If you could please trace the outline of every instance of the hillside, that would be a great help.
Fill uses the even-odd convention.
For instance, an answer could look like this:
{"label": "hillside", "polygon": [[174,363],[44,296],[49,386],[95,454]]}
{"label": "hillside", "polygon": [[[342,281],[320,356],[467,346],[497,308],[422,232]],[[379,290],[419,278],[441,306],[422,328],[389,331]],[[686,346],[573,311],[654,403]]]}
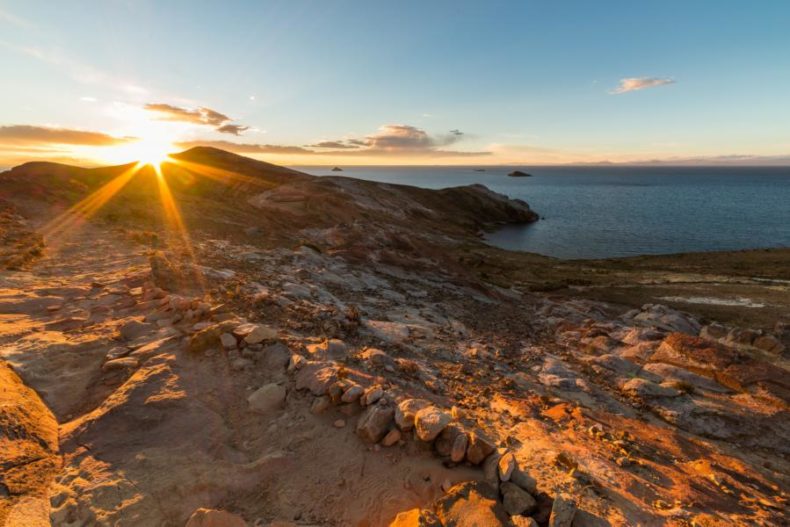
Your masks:
{"label": "hillside", "polygon": [[[476,185],[437,191],[337,176],[318,177],[202,146],[176,155],[159,170],[133,165],[92,169],[33,162],[0,174],[0,288],[0,398],[6,406],[0,424],[0,525],[24,517],[30,525],[431,526],[782,525],[790,480],[790,401],[786,267],[789,251],[606,261],[568,262],[490,248],[480,234],[501,224],[537,221],[529,206]],[[695,288],[702,295],[733,294],[768,299],[764,308],[694,306],[681,301]]]}

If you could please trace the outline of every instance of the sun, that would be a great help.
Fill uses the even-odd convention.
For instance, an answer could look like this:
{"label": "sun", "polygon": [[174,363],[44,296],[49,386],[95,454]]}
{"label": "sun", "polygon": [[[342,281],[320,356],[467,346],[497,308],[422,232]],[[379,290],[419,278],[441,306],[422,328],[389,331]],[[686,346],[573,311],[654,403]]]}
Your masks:
{"label": "sun", "polygon": [[130,153],[140,163],[146,165],[159,166],[168,159],[169,155],[173,150],[173,145],[165,141],[155,140],[142,140],[130,148]]}

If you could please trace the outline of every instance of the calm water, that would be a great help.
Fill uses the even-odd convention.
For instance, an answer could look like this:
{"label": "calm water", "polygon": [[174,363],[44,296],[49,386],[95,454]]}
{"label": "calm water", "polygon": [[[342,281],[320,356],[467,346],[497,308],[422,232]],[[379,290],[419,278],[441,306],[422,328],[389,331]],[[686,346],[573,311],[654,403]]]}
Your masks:
{"label": "calm water", "polygon": [[332,174],[327,167],[294,167],[312,174],[321,175],[331,174],[434,188],[481,183],[498,192],[527,201],[544,219],[531,225],[507,227],[488,236],[490,243],[505,248],[532,252],[563,258],[595,258],[685,252],[777,247],[790,247],[790,168],[745,167],[548,167],[524,169],[535,176],[530,178],[512,178],[505,176],[512,168],[487,166],[484,173],[468,168],[426,167],[350,167]]}

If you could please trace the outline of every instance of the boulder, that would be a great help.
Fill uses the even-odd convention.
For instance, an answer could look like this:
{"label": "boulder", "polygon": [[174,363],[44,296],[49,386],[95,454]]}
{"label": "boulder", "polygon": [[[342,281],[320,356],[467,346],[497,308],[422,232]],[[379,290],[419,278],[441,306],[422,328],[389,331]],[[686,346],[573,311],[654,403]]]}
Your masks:
{"label": "boulder", "polygon": [[312,394],[318,396],[327,394],[330,386],[337,382],[338,378],[335,368],[318,363],[308,364],[299,369],[296,378],[296,388],[300,390],[305,389],[309,390]]}
{"label": "boulder", "polygon": [[557,495],[554,500],[549,521],[549,527],[571,527],[577,510],[575,503],[569,499],[560,495]]}
{"label": "boulder", "polygon": [[371,366],[378,367],[394,366],[395,362],[388,354],[381,350],[376,348],[367,348],[360,353],[359,357],[369,363]]}
{"label": "boulder", "polygon": [[283,344],[278,342],[267,346],[261,351],[262,359],[262,365],[266,370],[278,372],[284,370],[288,365],[291,358],[291,351]]}
{"label": "boulder", "polygon": [[756,337],[752,344],[756,348],[775,354],[781,354],[784,350],[784,345],[775,337],[771,335],[764,335]]}
{"label": "boulder", "polygon": [[529,514],[536,508],[537,502],[529,493],[513,483],[505,481],[500,484],[500,489],[503,499],[503,507],[508,514],[513,515]]}
{"label": "boulder", "polygon": [[384,391],[382,387],[377,385],[375,385],[366,389],[361,399],[362,404],[367,406],[375,403],[379,401],[384,395]]}
{"label": "boulder", "polygon": [[392,446],[400,441],[402,437],[401,432],[397,428],[393,428],[387,433],[381,441],[382,446],[388,447]]}
{"label": "boulder", "polygon": [[434,406],[430,406],[419,410],[416,412],[414,420],[417,437],[421,440],[427,442],[433,441],[452,420],[452,417],[450,413]]}
{"label": "boulder", "polygon": [[237,343],[236,339],[233,334],[228,333],[224,333],[220,335],[220,342],[223,348],[227,350],[233,349],[237,349]]}
{"label": "boulder", "polygon": [[416,508],[399,513],[393,521],[389,525],[389,527],[442,527],[442,524],[433,512],[429,510]]}
{"label": "boulder", "polygon": [[489,455],[495,450],[495,443],[481,431],[475,430],[470,433],[468,439],[468,445],[466,454],[467,460],[471,463],[476,465],[479,464]]}
{"label": "boulder", "polygon": [[314,360],[340,360],[345,358],[348,354],[348,347],[343,340],[336,339],[328,339],[318,344],[312,344],[307,346],[307,350],[310,357]]}
{"label": "boulder", "polygon": [[511,516],[511,521],[514,527],[539,527],[539,525],[535,519],[531,517],[516,515]]}
{"label": "boulder", "polygon": [[258,413],[267,414],[272,412],[282,407],[286,396],[286,391],[285,387],[272,383],[263,386],[251,394],[248,398],[250,409]]}
{"label": "boulder", "polygon": [[474,481],[469,481],[451,487],[445,496],[437,500],[434,505],[434,510],[442,525],[458,527],[504,527],[510,525],[509,518],[503,507],[498,501],[498,494],[495,488],[485,483]]}
{"label": "boulder", "polygon": [[435,441],[434,446],[437,452],[441,456],[446,457],[450,456],[455,442],[459,435],[463,435],[465,438],[466,434],[460,424],[452,423],[443,429]]}
{"label": "boulder", "polygon": [[224,511],[212,509],[200,508],[193,512],[187,522],[185,527],[245,527],[248,525],[241,516]]}
{"label": "boulder", "polygon": [[452,462],[456,463],[460,463],[464,459],[468,445],[468,438],[467,433],[463,432],[456,437],[453,443],[450,454],[450,458]]}
{"label": "boulder", "polygon": [[657,384],[642,378],[633,378],[625,383],[621,389],[626,393],[643,398],[668,397],[677,397],[682,393],[674,387],[661,384]]}
{"label": "boulder", "polygon": [[341,397],[341,401],[345,403],[352,403],[358,401],[364,392],[364,389],[360,386],[355,384],[351,386],[345,390]]}
{"label": "boulder", "polygon": [[315,415],[321,414],[329,408],[331,404],[328,396],[320,396],[316,397],[311,405],[310,411]]}
{"label": "boulder", "polygon": [[265,325],[257,325],[245,336],[244,340],[246,344],[251,345],[257,344],[265,341],[277,339],[277,333],[275,329]]}
{"label": "boulder", "polygon": [[504,482],[508,482],[516,466],[516,461],[514,456],[512,453],[508,452],[501,457],[498,462],[498,469],[499,479]]}
{"label": "boulder", "polygon": [[412,429],[414,425],[414,419],[417,411],[431,405],[430,401],[422,399],[406,399],[397,404],[395,411],[395,421],[397,426],[403,431],[407,431]]}
{"label": "boulder", "polygon": [[390,405],[379,404],[369,406],[359,419],[356,430],[357,434],[365,441],[371,443],[377,443],[385,436],[390,428],[395,411]]}
{"label": "boulder", "polygon": [[134,340],[140,337],[150,333],[156,330],[156,325],[142,322],[136,320],[132,320],[120,327],[120,333],[123,338],[128,341]]}

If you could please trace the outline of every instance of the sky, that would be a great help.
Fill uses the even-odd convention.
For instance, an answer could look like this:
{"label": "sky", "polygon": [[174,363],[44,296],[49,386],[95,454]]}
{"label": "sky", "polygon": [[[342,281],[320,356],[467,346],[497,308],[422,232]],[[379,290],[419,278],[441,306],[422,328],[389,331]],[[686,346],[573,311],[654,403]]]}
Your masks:
{"label": "sky", "polygon": [[790,2],[783,0],[740,1],[714,0],[637,2],[629,1],[417,1],[379,2],[343,0],[231,1],[151,1],[115,0],[58,2],[31,0],[0,0],[0,167],[41,159],[85,165],[118,164],[199,145],[215,146],[279,164],[302,165],[386,164],[461,165],[602,163],[743,164],[790,164]]}

